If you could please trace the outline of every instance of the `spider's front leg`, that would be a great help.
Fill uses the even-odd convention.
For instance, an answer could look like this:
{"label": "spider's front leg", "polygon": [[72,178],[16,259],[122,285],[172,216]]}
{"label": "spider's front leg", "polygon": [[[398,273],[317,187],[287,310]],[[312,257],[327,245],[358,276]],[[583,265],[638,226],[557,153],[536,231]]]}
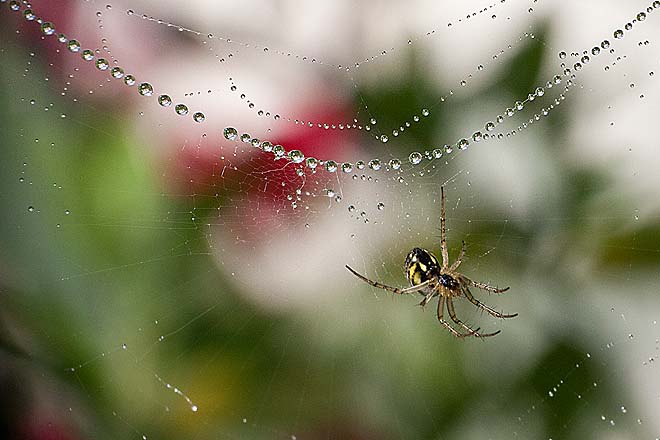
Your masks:
{"label": "spider's front leg", "polygon": [[512,314],[507,314],[499,312],[495,310],[489,306],[476,299],[471,293],[467,287],[468,286],[463,286],[462,292],[469,301],[476,306],[485,311],[491,315],[497,318],[513,318],[519,315],[518,313]]}
{"label": "spider's front leg", "polygon": [[511,287],[500,288],[484,283],[472,281],[470,279],[470,282],[473,286],[478,288],[489,292],[498,294],[503,293],[509,290],[510,288]]}
{"label": "spider's front leg", "polygon": [[500,330],[490,333],[479,333],[480,328],[474,329],[467,325],[461,320],[457,317],[451,297],[447,298],[447,306],[450,317],[453,321],[464,329],[469,332],[469,334],[479,338],[483,338],[495,336],[501,332]]}
{"label": "spider's front leg", "polygon": [[466,334],[459,332],[451,326],[448,322],[444,320],[444,310],[446,298],[441,292],[438,302],[437,311],[437,317],[439,322],[448,330],[449,330],[452,335],[458,338],[463,338],[475,335],[476,331],[471,332]]}

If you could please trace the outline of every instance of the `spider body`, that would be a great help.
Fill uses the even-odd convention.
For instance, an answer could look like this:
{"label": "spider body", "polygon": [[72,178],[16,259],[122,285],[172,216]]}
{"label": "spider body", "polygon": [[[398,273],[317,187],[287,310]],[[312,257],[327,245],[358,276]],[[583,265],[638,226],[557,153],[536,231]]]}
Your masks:
{"label": "spider body", "polygon": [[411,287],[419,285],[426,281],[433,280],[437,280],[443,286],[449,289],[454,289],[458,286],[458,282],[451,274],[443,272],[441,265],[435,255],[426,249],[418,248],[413,248],[407,256],[404,264],[407,277]]}
{"label": "spider body", "polygon": [[441,285],[453,292],[459,285],[458,281],[453,277],[449,274],[444,273],[439,276],[439,281]]}
{"label": "spider body", "polygon": [[[475,282],[457,271],[465,254],[466,246],[464,241],[458,258],[450,266],[446,238],[446,227],[444,187],[441,187],[441,243],[442,265],[432,252],[422,248],[413,248],[408,254],[405,260],[404,268],[410,287],[403,289],[388,286],[369,279],[358,273],[348,266],[345,267],[357,277],[370,285],[399,294],[405,294],[417,292],[424,296],[419,305],[424,306],[433,298],[438,296],[437,317],[440,323],[455,336],[459,338],[471,336],[482,338],[497,335],[500,331],[490,333],[479,333],[479,328],[473,329],[461,321],[456,315],[453,303],[453,298],[463,296],[477,307],[498,318],[512,318],[518,314],[504,314],[497,311],[476,299],[470,291],[469,287],[473,287],[493,293],[502,293],[508,290],[508,287],[500,289],[485,283]],[[460,332],[444,319],[444,311],[446,307],[452,321],[466,332]]]}
{"label": "spider body", "polygon": [[432,279],[440,275],[440,264],[435,256],[430,252],[421,248],[415,248],[410,251],[405,260],[404,267],[407,278],[411,286],[415,286]]}

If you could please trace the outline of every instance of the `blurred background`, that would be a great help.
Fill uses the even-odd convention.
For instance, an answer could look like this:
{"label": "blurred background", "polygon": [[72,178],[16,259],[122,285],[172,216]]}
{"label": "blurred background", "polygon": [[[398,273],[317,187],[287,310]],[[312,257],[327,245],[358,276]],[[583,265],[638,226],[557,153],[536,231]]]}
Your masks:
{"label": "blurred background", "polygon": [[[659,327],[660,199],[660,148],[655,122],[660,111],[659,3],[634,1],[379,2],[131,1],[0,2],[0,130],[3,155],[0,165],[0,437],[11,439],[146,438],[316,439],[654,439],[660,435]],[[498,321],[461,302],[458,315],[472,326],[503,333],[486,341],[453,339],[436,321],[434,301],[422,311],[417,298],[397,297],[366,285],[345,271],[346,263],[374,280],[405,287],[404,257],[413,246],[439,252],[440,185],[446,187],[450,254],[454,259],[464,239],[469,249],[461,270],[472,279],[512,288],[504,295],[476,295],[499,310],[520,314],[515,320]],[[301,151],[305,156],[339,163],[337,173],[278,159],[251,145],[253,138]],[[442,150],[443,158],[410,165],[410,153]],[[157,99],[164,93],[190,110],[183,117]],[[491,132],[484,127],[519,101],[522,105]],[[68,48],[74,38],[95,55],[90,62]],[[225,127],[236,127],[248,142],[227,140]],[[472,139],[466,151],[442,149],[462,138]],[[50,36],[26,9],[56,28]],[[137,92],[143,81],[154,87],[152,97]],[[123,68],[121,79],[110,76],[111,67]],[[475,131],[491,137],[480,142],[472,141]],[[383,166],[358,166],[376,157]],[[203,111],[205,122],[196,123],[191,115]],[[109,70],[98,68],[99,57],[108,60]],[[135,85],[125,84],[129,72],[137,78]],[[528,100],[539,86],[545,93]]]}

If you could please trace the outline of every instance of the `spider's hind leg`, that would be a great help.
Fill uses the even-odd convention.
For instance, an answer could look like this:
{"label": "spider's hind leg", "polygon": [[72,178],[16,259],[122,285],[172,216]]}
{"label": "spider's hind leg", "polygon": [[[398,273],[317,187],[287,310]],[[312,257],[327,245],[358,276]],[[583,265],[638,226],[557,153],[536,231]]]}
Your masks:
{"label": "spider's hind leg", "polygon": [[450,268],[451,271],[455,271],[460,265],[465,255],[466,251],[466,245],[465,241],[462,241],[462,244],[461,249],[459,255]]}
{"label": "spider's hind leg", "polygon": [[441,247],[442,263],[442,267],[444,268],[448,267],[449,260],[446,237],[446,218],[445,201],[444,188],[445,187],[441,186],[441,216],[440,220],[441,224]]}
{"label": "spider's hind leg", "polygon": [[349,265],[344,266],[354,275],[366,283],[374,287],[378,288],[392,292],[396,294],[407,294],[417,292],[427,288],[431,281],[431,280],[424,281],[423,283],[417,285],[402,289],[390,286],[371,280],[355,271]]}
{"label": "spider's hind leg", "polygon": [[418,305],[422,307],[426,306],[431,299],[437,295],[438,295],[437,287],[435,286],[431,286],[431,288],[429,292],[425,294],[420,291],[420,294],[424,295],[424,297],[420,302]]}

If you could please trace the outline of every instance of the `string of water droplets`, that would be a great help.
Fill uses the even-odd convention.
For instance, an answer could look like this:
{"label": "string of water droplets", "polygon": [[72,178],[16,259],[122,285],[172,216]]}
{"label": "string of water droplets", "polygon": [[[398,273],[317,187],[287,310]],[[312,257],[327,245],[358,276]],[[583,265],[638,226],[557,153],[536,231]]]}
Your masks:
{"label": "string of water droplets", "polygon": [[[388,49],[383,49],[376,53],[365,57],[360,60],[351,61],[346,64],[336,64],[313,57],[297,54],[293,51],[277,49],[261,44],[243,42],[227,36],[219,36],[212,33],[206,33],[193,29],[132,9],[128,9],[126,12],[128,16],[141,19],[176,29],[180,32],[186,32],[200,37],[204,37],[210,40],[216,40],[262,53],[280,56],[311,64],[325,66],[335,69],[348,71],[360,68],[362,64],[368,63],[392,54],[399,49],[395,47],[391,47]],[[446,27],[452,27],[459,23],[464,23],[477,16],[493,10],[499,4],[503,4],[510,0],[499,0],[499,2],[494,2],[484,7],[468,13],[463,17],[452,20],[446,22]],[[424,33],[408,39],[406,44],[410,46],[424,39],[434,36],[440,28],[434,28]],[[537,3],[539,0],[527,0],[532,3]],[[491,18],[496,20],[497,16],[493,14]],[[528,12],[533,12],[533,9],[529,8]]]}
{"label": "string of water droplets", "polygon": [[[99,49],[83,49],[81,44],[78,40],[68,37],[62,33],[56,34],[55,26],[51,21],[46,21],[40,17],[31,9],[31,5],[25,1],[23,6],[19,1],[13,0],[8,2],[10,10],[16,12],[22,12],[22,15],[26,21],[35,23],[40,26],[40,29],[44,37],[56,36],[57,41],[65,45],[71,53],[80,53],[81,58],[85,61],[91,62],[94,61],[94,66],[100,71],[109,71],[111,77],[118,80],[122,79],[125,85],[131,87],[137,84],[137,80],[133,74],[126,74],[124,68],[120,66],[111,67],[111,63],[105,58],[97,56],[102,51]],[[141,82],[137,88],[139,95],[146,97],[151,97],[154,93],[154,87],[148,82]],[[184,116],[189,114],[189,107],[184,103],[178,103],[174,105],[174,111],[179,115]],[[169,95],[165,94],[158,95],[158,103],[163,107],[170,107],[173,103]],[[192,117],[193,121],[199,123],[204,122],[206,118],[203,112],[197,111],[192,113]],[[102,27],[102,13],[98,11],[99,23]],[[0,0],[0,3],[5,3],[7,0]],[[110,8],[110,4],[106,7]]]}
{"label": "string of water droplets", "polygon": [[[524,425],[529,417],[530,419],[539,407],[539,404],[544,404],[556,398],[562,392],[562,388],[568,384],[571,378],[578,370],[586,368],[590,362],[594,362],[599,358],[605,358],[608,352],[615,349],[618,344],[622,344],[631,343],[634,339],[633,333],[628,333],[626,338],[616,343],[610,340],[601,346],[596,354],[587,352],[554,384],[540,400],[538,404],[533,405],[527,409],[525,413],[518,416],[517,421],[520,425]],[[572,393],[573,397],[581,402],[587,408],[590,394],[596,392],[605,380],[601,380],[588,383],[578,392],[574,391],[577,385],[571,385]],[[600,421],[604,422],[609,428],[614,428],[617,424],[617,416],[613,414],[603,410],[599,416]],[[617,405],[620,416],[624,416],[629,413],[626,404],[623,402]],[[655,362],[655,356],[650,356],[648,361],[643,361],[641,366],[646,366]],[[660,351],[660,339],[655,339],[655,343],[654,352]],[[638,416],[633,422],[637,425],[642,425],[645,421]],[[653,320],[652,325],[657,327],[657,320]],[[621,313],[620,317],[625,321],[625,315]],[[660,436],[655,436],[654,440],[660,440]],[[562,430],[568,428],[564,424]],[[518,432],[514,432],[514,436],[518,436]],[[615,307],[610,310],[615,313]]]}
{"label": "string of water droplets", "polygon": [[[265,110],[261,108],[256,111],[257,116],[269,118],[272,114],[275,121],[283,121],[312,129],[339,130],[347,130],[354,129],[367,132],[376,131],[374,138],[386,144],[390,140],[390,136],[398,137],[406,132],[412,125],[411,121],[416,124],[422,122],[424,118],[428,118],[434,108],[441,104],[446,104],[454,94],[454,90],[450,90],[446,95],[442,95],[436,102],[420,109],[419,114],[411,114],[406,121],[402,121],[397,128],[386,130],[389,134],[377,130],[377,116],[372,114],[359,89],[358,83],[352,73],[346,72],[354,90],[359,98],[368,118],[367,122],[361,123],[356,116],[352,121],[341,123],[333,123],[322,121],[307,121],[302,117],[284,114],[270,110]],[[492,61],[496,61],[501,56],[511,51],[528,38],[535,39],[534,33],[526,32],[514,42],[506,45],[506,49],[502,49],[491,57],[491,61],[486,61],[478,65],[473,72],[468,74],[466,79],[460,80],[459,87],[466,87],[469,80],[473,79],[476,74],[485,74],[490,66]],[[256,105],[254,100],[244,91],[239,88],[235,77],[229,76],[230,91],[238,94],[241,100],[245,101],[246,105],[249,109],[254,109]]]}
{"label": "string of water droplets", "polygon": [[[464,137],[451,144],[423,152],[414,151],[409,154],[408,162],[413,165],[419,165],[424,159],[435,160],[442,158],[444,154],[451,154],[455,148],[462,151],[467,150],[471,142],[476,143],[490,139],[502,139],[506,136],[511,136],[525,129],[542,116],[547,116],[565,98],[565,94],[575,78],[578,71],[582,70],[589,61],[589,55],[584,55],[581,60],[573,65],[573,70],[564,66],[563,75],[555,75],[553,79],[529,94],[525,100],[516,102],[512,108],[508,108],[493,120],[485,123],[484,127],[486,134],[476,130],[470,137]],[[384,168],[380,158],[374,158],[367,161],[344,162],[340,165],[332,159],[318,159],[311,157],[306,158],[300,149],[293,149],[287,152],[283,146],[260,140],[243,132],[239,140],[265,152],[273,154],[275,160],[288,158],[294,164],[305,162],[306,167],[314,173],[320,164],[328,172],[333,173],[341,169],[345,173],[351,173],[354,169],[363,170],[366,166],[373,171],[388,170],[397,171],[401,169],[402,161],[396,158],[391,159]],[[561,82],[563,77],[571,76],[563,91],[548,108],[542,109],[541,113],[535,115],[516,129],[505,134],[501,132],[493,136],[489,134],[499,125],[524,109],[526,104],[545,95],[546,90]],[[82,49],[78,41],[59,33],[58,41],[66,45],[72,53],[80,52],[83,60],[93,61],[98,50]],[[22,14],[26,20],[39,24],[45,37],[55,35],[55,28],[53,23],[41,20],[27,5]],[[625,31],[632,31],[634,23],[643,22],[654,9],[660,8],[660,1],[656,0],[643,11],[638,13],[635,18],[624,26]],[[124,73],[123,68],[116,66],[109,70],[114,79],[123,79],[126,86],[133,86],[137,82],[133,75]],[[150,98],[154,93],[154,87],[149,82],[141,82],[137,88],[140,95]],[[235,141],[239,139],[238,130],[232,127],[226,127],[223,132],[225,139]],[[168,94],[159,94],[158,103],[163,107],[171,107],[173,102]],[[97,69],[104,71],[110,69],[110,63],[104,58],[97,58],[95,64]],[[175,113],[186,116],[189,112],[187,105],[180,103],[174,105]],[[17,0],[8,1],[10,10],[18,12],[23,8]],[[195,122],[200,123],[207,120],[203,112],[195,112],[192,116]],[[624,37],[624,30],[618,29],[612,33],[616,41]],[[609,40],[603,40],[599,47],[606,49],[610,47]],[[596,45],[591,50],[592,55],[596,56],[601,52]],[[424,118],[431,113],[428,109],[422,109],[421,114]],[[387,142],[386,135],[381,135],[381,141]],[[565,52],[561,51],[559,57],[565,58]],[[360,126],[354,123],[349,126]]]}
{"label": "string of water droplets", "polygon": [[[186,401],[192,412],[197,412],[199,408],[180,388],[163,379],[160,375],[152,371],[148,370],[140,363],[138,358],[134,357],[135,364],[149,372],[161,385]],[[114,349],[107,352],[103,352],[88,360],[79,364],[74,367],[70,367],[65,370],[68,372],[75,373],[84,367],[100,359],[105,358],[110,355],[122,351],[130,353],[127,343],[123,343]]]}
{"label": "string of water droplets", "polygon": [[[81,52],[82,58],[87,61],[94,61],[96,52],[89,49],[81,50],[81,44],[75,39],[68,40],[65,35],[60,34],[57,40],[66,45],[72,53]],[[270,143],[266,141],[262,147],[259,140],[253,138],[247,139],[245,134],[240,137],[243,142],[249,141],[253,146],[260,147],[266,152],[273,152],[276,160],[285,157],[286,152],[282,146],[276,145],[271,147]],[[22,12],[26,20],[41,24],[41,30],[45,36],[55,35],[54,25],[50,22],[45,22],[34,14],[29,8]],[[125,75],[123,68],[116,66],[110,70],[111,76],[116,79],[124,78],[124,83],[128,86],[136,85],[136,78],[130,74]],[[153,86],[147,82],[142,82],[137,87],[139,95],[149,97],[154,94]],[[174,103],[168,94],[159,94],[158,103],[163,107],[171,107]],[[291,150],[288,155],[290,160],[295,163],[301,163],[304,159],[300,150]],[[95,63],[97,69],[104,71],[110,69],[110,63],[104,58],[98,58]],[[320,161],[328,172],[335,172],[338,167],[334,160]],[[175,112],[180,115],[186,115],[189,111],[186,104],[180,103],[174,105]],[[372,171],[379,171],[382,167],[380,159],[372,159],[367,162]],[[421,162],[420,153],[413,152],[409,157],[409,162],[415,165]],[[465,150],[469,144],[468,140],[464,138],[454,143],[459,150]],[[400,160],[392,159],[388,164],[390,169],[396,170],[400,169]],[[194,112],[193,121],[200,123],[206,119],[202,112]],[[349,173],[353,171],[353,164],[345,161],[342,165],[342,171]],[[308,168],[315,170],[318,161],[311,157],[307,162]],[[472,137],[476,143],[483,138],[487,139],[488,135],[482,136],[479,132],[475,132]],[[21,10],[18,1],[12,1],[9,8],[15,11]],[[442,155],[442,150],[436,149],[429,157],[439,159]],[[453,149],[451,145],[444,145],[444,153],[451,153]],[[359,161],[354,165],[358,169],[364,169],[364,161]],[[428,109],[422,109],[421,113],[422,117],[428,117],[430,113]],[[232,140],[236,138],[226,134],[232,130],[225,130],[225,138]],[[382,142],[387,142],[388,137],[384,134],[379,137]],[[354,123],[348,125],[359,129],[363,126]],[[419,116],[414,115],[412,120],[419,121]],[[101,20],[102,13],[97,11],[97,17]],[[511,112],[507,112],[507,116],[512,116]],[[112,8],[108,4],[107,9]],[[132,15],[130,9],[128,15]],[[323,127],[329,127],[325,123]],[[370,126],[364,127],[369,130]],[[278,114],[274,119],[278,119]]]}
{"label": "string of water droplets", "polygon": [[[543,117],[547,116],[565,100],[566,94],[573,85],[577,75],[591,59],[585,54],[580,62],[576,62],[572,69],[562,64],[563,72],[556,75],[543,86],[538,87],[523,100],[515,102],[513,107],[508,108],[493,120],[485,123],[484,128],[487,133],[476,131],[469,137],[475,143],[490,139],[502,139],[515,135]],[[547,90],[556,85],[561,84],[564,78],[568,78],[563,90],[547,108],[543,108],[515,129],[506,133],[500,132],[491,136],[488,132],[494,131],[497,126],[524,109],[525,105],[545,95]],[[339,168],[346,173],[351,173],[356,168],[361,171],[367,167],[376,172],[384,168],[380,159],[372,159],[368,161],[344,162],[339,166],[335,160],[319,160],[312,157],[306,159],[299,149],[289,151],[289,158],[295,163],[301,163],[305,161],[308,168],[315,170],[320,165],[324,165],[327,172],[336,172]],[[433,160],[442,158],[444,154],[451,154],[455,148],[463,151],[469,148],[470,142],[466,136],[451,144],[446,144],[441,148],[427,150],[423,153],[419,151],[411,152],[408,158],[408,162],[413,165],[419,165],[424,159]],[[266,152],[273,152],[276,160],[284,158],[287,154],[286,150],[280,145],[273,146],[269,141],[262,147],[259,140],[252,142],[249,136],[242,135],[240,140],[244,142],[251,142],[253,146],[260,147]],[[626,31],[632,31],[634,23],[644,21],[648,13],[660,7],[660,1],[654,1],[645,11],[637,14],[636,18],[624,26]],[[394,158],[389,161],[384,169],[396,171],[401,170],[402,160]],[[228,126],[224,133],[227,140],[235,140],[239,138],[237,129]],[[609,40],[603,40],[600,44],[601,49],[610,49],[610,53],[614,53]],[[612,33],[616,41],[624,37],[623,30],[617,29]],[[593,56],[598,56],[601,52],[597,45],[590,50]],[[565,52],[561,51],[559,55],[560,59],[565,59]],[[428,116],[428,110],[422,110],[422,116]]]}
{"label": "string of water droplets", "polygon": [[[322,121],[307,121],[303,118],[293,115],[285,115],[280,111],[261,109],[256,110],[257,116],[273,117],[274,121],[282,121],[312,128],[320,128],[328,130],[334,130],[355,129],[369,132],[377,124],[377,117],[371,114],[364,100],[363,105],[368,114],[367,121],[362,122],[356,117],[350,122],[341,123]],[[272,53],[289,56],[315,64],[331,66],[331,64],[320,61],[316,58],[310,58],[276,50],[271,51],[268,47],[246,43],[238,42],[227,37],[221,37],[208,33],[204,42],[215,39],[227,43],[234,43],[242,47],[256,49],[265,53]],[[145,20],[176,29],[180,32],[187,32],[199,37],[204,36],[202,32],[195,30],[142,13],[137,13],[132,9],[128,9],[127,15]],[[390,136],[397,137],[405,132],[406,128],[411,128],[410,119],[415,123],[419,123],[423,120],[419,114],[412,114],[396,128],[386,130],[387,134],[378,132],[374,137],[384,143],[390,141]],[[249,98],[247,93],[239,90],[234,76],[228,73],[231,92],[238,92],[241,99],[246,101],[246,105],[251,109],[255,108],[255,101]],[[357,69],[361,66],[361,62],[353,62],[347,66],[337,65],[338,69],[347,74],[358,94],[357,85],[352,71]],[[426,119],[430,114],[430,109],[445,101],[455,93],[451,89],[448,95],[440,97],[439,101],[421,109],[420,110],[421,116]],[[493,9],[498,3],[493,3],[486,7],[467,14],[464,20],[468,20]],[[434,29],[407,41],[408,46],[430,36],[434,35],[438,29]],[[384,50],[379,54],[366,57],[362,63],[370,62],[395,51],[394,47],[388,51]],[[451,28],[454,24],[464,22],[463,17],[456,20],[447,22],[447,27]],[[464,87],[473,76],[474,72],[467,75],[468,79],[460,80],[460,86]],[[476,71],[484,71],[490,62],[486,62],[478,65]],[[223,63],[233,57],[236,53],[231,53],[226,57],[219,58],[219,62]],[[518,43],[527,38],[534,38],[533,34],[525,33],[523,37],[518,37]],[[505,50],[501,50],[499,54],[493,55],[493,60],[504,54]],[[514,44],[507,44],[507,50],[511,50]],[[534,13],[533,8],[528,8],[528,13]],[[500,0],[501,5],[507,0]],[[497,16],[493,14],[491,18],[495,19]],[[539,0],[533,0],[533,4]]]}

